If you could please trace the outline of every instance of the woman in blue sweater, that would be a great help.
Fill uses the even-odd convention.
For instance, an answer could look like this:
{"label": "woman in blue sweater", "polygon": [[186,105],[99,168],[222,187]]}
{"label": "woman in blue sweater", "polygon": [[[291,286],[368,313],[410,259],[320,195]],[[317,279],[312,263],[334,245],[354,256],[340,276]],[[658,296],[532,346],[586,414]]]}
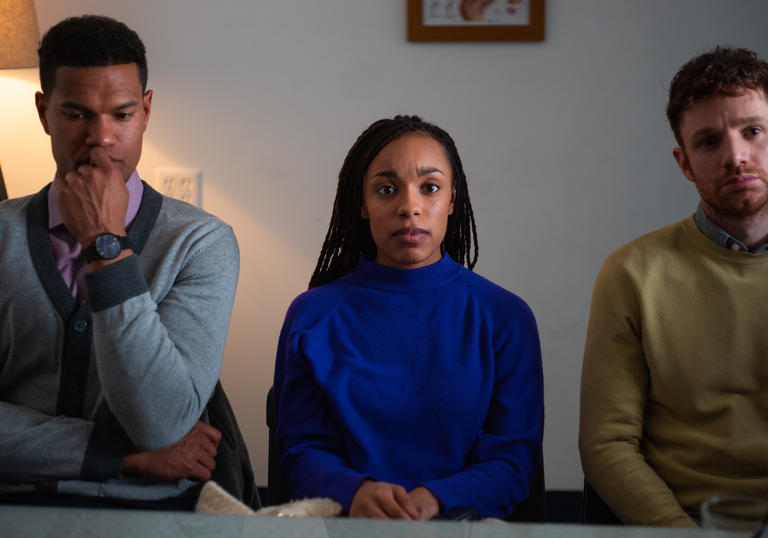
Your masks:
{"label": "woman in blue sweater", "polygon": [[296,498],[329,497],[338,501],[350,516],[425,519],[456,507],[473,507],[483,517],[506,517],[527,497],[541,450],[543,426],[543,383],[537,327],[531,310],[520,298],[472,272],[478,254],[475,224],[462,165],[453,140],[445,131],[412,115],[376,121],[356,140],[341,169],[331,223],[309,287],[289,308],[280,336],[275,373],[276,427],[282,474]]}

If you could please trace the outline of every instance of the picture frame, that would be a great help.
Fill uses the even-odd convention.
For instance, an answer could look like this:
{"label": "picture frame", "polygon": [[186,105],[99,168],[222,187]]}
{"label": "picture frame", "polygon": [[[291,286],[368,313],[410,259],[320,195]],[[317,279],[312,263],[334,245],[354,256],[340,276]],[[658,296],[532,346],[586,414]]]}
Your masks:
{"label": "picture frame", "polygon": [[417,42],[432,41],[540,41],[545,39],[545,0],[407,0],[407,41]]}

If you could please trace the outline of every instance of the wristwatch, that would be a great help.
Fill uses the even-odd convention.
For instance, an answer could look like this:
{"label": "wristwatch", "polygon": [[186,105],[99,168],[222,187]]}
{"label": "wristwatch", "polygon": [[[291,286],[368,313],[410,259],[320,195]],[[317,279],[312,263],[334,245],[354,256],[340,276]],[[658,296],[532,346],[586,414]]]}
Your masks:
{"label": "wristwatch", "polygon": [[88,263],[99,259],[110,260],[116,258],[123,250],[132,249],[131,244],[127,236],[119,236],[109,233],[102,233],[96,239],[94,243],[85,249],[85,258]]}

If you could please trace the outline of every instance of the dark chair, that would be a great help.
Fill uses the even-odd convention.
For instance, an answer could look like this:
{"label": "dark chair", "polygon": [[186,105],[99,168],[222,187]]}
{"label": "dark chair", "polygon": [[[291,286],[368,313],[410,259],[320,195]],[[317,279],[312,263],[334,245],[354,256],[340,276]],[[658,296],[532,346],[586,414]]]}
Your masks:
{"label": "dark chair", "polygon": [[[282,504],[291,501],[291,490],[282,478],[279,468],[280,458],[276,443],[274,399],[273,387],[268,390],[266,406],[266,421],[269,431],[268,464],[268,486],[265,504],[270,505]],[[518,505],[514,513],[505,519],[516,522],[546,522],[546,496],[544,476],[543,458],[540,454],[538,470],[531,485],[531,490],[528,498]]]}
{"label": "dark chair", "polygon": [[623,525],[622,521],[618,518],[589,483],[585,478],[582,499],[581,513],[582,523],[596,525]]}
{"label": "dark chair", "polygon": [[539,454],[538,469],[531,484],[531,488],[528,498],[518,505],[512,515],[505,518],[507,521],[516,522],[538,522],[542,523],[547,521],[546,498],[546,492],[544,474],[543,455]]}
{"label": "dark chair", "polygon": [[217,382],[214,392],[207,405],[203,417],[207,415],[208,423],[220,431],[222,436],[215,459],[216,467],[213,471],[211,478],[229,493],[247,505],[255,509],[259,509],[261,505],[247,448],[236,420],[234,412],[220,382]]}
{"label": "dark chair", "polygon": [[266,421],[268,428],[268,484],[265,505],[277,505],[286,503],[290,501],[292,497],[291,491],[286,482],[283,480],[279,469],[280,457],[277,445],[275,429],[275,417],[274,396],[273,387],[270,387],[267,395],[266,408]]}

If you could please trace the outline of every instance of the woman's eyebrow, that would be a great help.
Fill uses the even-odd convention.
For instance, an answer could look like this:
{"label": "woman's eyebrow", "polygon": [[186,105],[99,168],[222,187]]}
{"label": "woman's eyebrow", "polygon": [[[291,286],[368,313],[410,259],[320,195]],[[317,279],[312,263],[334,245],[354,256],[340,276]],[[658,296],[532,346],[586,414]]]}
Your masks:
{"label": "woman's eyebrow", "polygon": [[417,175],[420,176],[428,175],[436,172],[441,174],[442,175],[446,175],[439,168],[433,167],[426,167],[422,168],[417,169]]}
{"label": "woman's eyebrow", "polygon": [[[438,173],[442,175],[446,175],[443,171],[436,167],[424,167],[417,169],[417,176],[420,177],[434,173]],[[391,179],[394,179],[398,177],[396,172],[394,170],[386,169],[374,173],[370,176],[371,178],[378,177],[383,177]]]}
{"label": "woman's eyebrow", "polygon": [[371,177],[378,177],[395,178],[397,177],[397,173],[393,170],[382,170],[371,175]]}

